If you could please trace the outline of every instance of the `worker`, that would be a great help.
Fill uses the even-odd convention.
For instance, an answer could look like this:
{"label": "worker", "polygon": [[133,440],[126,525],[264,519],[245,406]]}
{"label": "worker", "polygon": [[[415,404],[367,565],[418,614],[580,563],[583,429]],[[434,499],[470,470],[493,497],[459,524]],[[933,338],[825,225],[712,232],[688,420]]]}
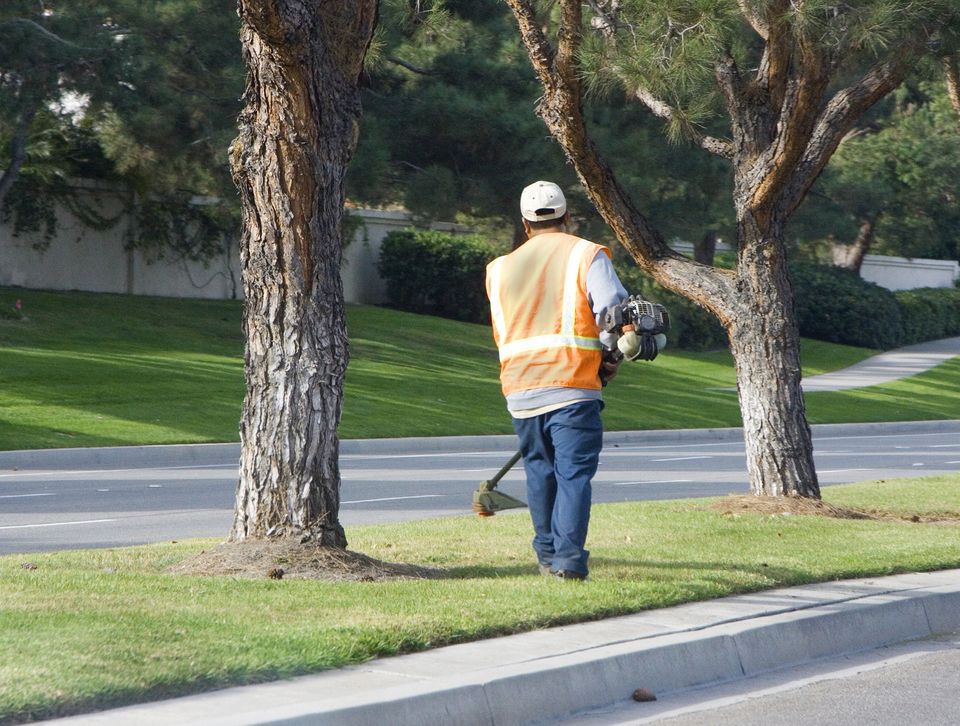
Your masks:
{"label": "worker", "polygon": [[524,188],[520,201],[521,218],[528,239],[510,253],[495,259],[487,267],[486,286],[491,308],[494,338],[499,350],[501,385],[519,442],[526,474],[528,502],[534,530],[533,546],[541,574],[580,581],[587,578],[589,553],[585,548],[592,496],[592,483],[602,446],[602,370],[604,382],[616,376],[619,361],[605,360],[598,316],[606,307],[617,305],[628,296],[612,266],[610,249],[570,234],[571,220],[563,192],[554,182],[538,181]]}

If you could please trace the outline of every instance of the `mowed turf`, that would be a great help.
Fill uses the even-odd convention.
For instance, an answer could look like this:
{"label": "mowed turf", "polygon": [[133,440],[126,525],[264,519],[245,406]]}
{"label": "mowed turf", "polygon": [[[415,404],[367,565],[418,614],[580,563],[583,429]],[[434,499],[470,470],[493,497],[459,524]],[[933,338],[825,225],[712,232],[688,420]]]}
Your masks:
{"label": "mowed turf", "polygon": [[[234,301],[186,300],[68,292],[63,294],[0,287],[0,450],[61,447],[237,441],[243,390],[242,303]],[[350,305],[347,312],[350,353],[340,434],[342,438],[499,434],[513,431],[499,390],[497,357],[489,327],[399,312],[385,308]],[[720,427],[741,425],[730,352],[693,353],[668,349],[653,362],[627,363],[605,392],[607,430]],[[956,418],[960,386],[960,360],[955,359],[930,372],[895,384],[847,392],[808,394],[808,415],[812,423]],[[875,351],[804,340],[801,348],[806,376],[841,368],[868,357]]]}

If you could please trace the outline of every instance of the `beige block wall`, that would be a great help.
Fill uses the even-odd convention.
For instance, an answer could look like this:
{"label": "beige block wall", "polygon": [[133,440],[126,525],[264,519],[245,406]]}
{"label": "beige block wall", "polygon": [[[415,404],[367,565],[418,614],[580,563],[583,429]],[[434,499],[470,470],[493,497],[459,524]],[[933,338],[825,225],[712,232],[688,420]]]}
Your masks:
{"label": "beige block wall", "polygon": [[[48,242],[35,235],[14,236],[11,224],[0,223],[0,286],[16,286],[35,289],[72,290],[172,297],[230,299],[243,297],[239,251],[236,243],[219,255],[204,262],[191,261],[168,253],[158,260],[139,250],[124,250],[125,219],[105,231],[86,228],[67,210],[61,208],[58,213],[58,234]],[[351,210],[351,214],[361,218],[354,240],[345,247],[342,271],[345,301],[354,303],[376,304],[386,300],[385,286],[376,269],[382,239],[392,230],[411,226],[410,215],[399,211]],[[108,189],[89,188],[90,194],[96,194],[102,214],[119,215],[121,204],[117,195]],[[436,225],[447,229],[453,225]]]}
{"label": "beige block wall", "polygon": [[[86,228],[67,210],[58,211],[59,227],[57,236],[47,244],[41,239],[27,235],[15,238],[11,224],[0,223],[0,286],[16,286],[38,289],[71,290],[192,298],[240,299],[243,295],[238,248],[236,242],[218,256],[204,262],[186,260],[168,253],[163,259],[153,259],[139,250],[125,251],[123,242],[127,221],[122,219],[107,231]],[[378,304],[386,300],[386,286],[376,270],[382,240],[391,231],[413,226],[407,212],[355,209],[348,213],[362,220],[351,243],[345,247],[342,274],[345,301],[353,303]],[[913,259],[867,255],[861,272],[864,278],[893,290],[923,287],[948,287],[954,285],[960,266],[956,261]],[[85,184],[86,191],[94,196],[104,215],[119,215],[122,201],[113,189]],[[436,229],[465,231],[457,225],[438,223],[431,226]],[[681,242],[676,248],[686,251]]]}

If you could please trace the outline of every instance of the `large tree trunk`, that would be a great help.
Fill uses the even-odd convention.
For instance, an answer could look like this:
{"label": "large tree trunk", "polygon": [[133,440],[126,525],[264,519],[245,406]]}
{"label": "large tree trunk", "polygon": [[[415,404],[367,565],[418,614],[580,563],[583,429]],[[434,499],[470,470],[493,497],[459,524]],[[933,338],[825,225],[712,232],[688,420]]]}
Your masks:
{"label": "large tree trunk", "polygon": [[959,118],[960,116],[960,56],[954,54],[947,56],[944,60],[948,93],[951,103]]}
{"label": "large tree trunk", "polygon": [[847,251],[846,258],[843,266],[859,275],[861,270],[864,259],[872,244],[875,234],[876,226],[880,216],[880,212],[863,220],[859,228],[857,236],[853,244]]}
{"label": "large tree trunk", "polygon": [[323,545],[346,547],[346,539],[338,519],[340,482],[337,433],[348,350],[340,269],[344,174],[355,146],[361,110],[358,85],[363,58],[376,21],[376,0],[346,3],[317,0],[240,0],[241,40],[249,74],[239,136],[231,150],[232,168],[243,202],[244,226],[241,249],[245,297],[245,370],[247,389],[241,420],[241,459],[232,540],[294,533]]}
{"label": "large tree trunk", "polygon": [[14,130],[9,147],[11,161],[0,177],[0,208],[2,206],[4,199],[16,180],[27,158],[26,147],[27,137],[38,108],[34,106],[29,108],[22,113]]}
{"label": "large tree trunk", "polygon": [[718,238],[718,236],[715,230],[708,230],[700,240],[694,243],[693,257],[695,261],[703,265],[712,266],[714,263]]}
{"label": "large tree trunk", "polygon": [[796,322],[792,289],[787,270],[786,253],[778,228],[761,234],[748,218],[739,224],[740,246],[737,279],[741,309],[728,327],[731,350],[734,356],[744,433],[747,467],[753,493],[757,495],[795,495],[819,498],[820,492],[813,458],[811,433],[806,418],[802,391],[798,328]]}

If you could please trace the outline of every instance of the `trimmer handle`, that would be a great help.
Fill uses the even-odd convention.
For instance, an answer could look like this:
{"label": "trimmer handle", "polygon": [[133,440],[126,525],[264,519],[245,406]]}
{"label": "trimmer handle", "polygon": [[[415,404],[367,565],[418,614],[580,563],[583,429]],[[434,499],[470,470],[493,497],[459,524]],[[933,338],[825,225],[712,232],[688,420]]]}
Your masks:
{"label": "trimmer handle", "polygon": [[520,451],[517,451],[510,459],[492,478],[481,483],[480,491],[491,491],[495,489],[500,480],[509,472],[520,459],[522,455]]}

